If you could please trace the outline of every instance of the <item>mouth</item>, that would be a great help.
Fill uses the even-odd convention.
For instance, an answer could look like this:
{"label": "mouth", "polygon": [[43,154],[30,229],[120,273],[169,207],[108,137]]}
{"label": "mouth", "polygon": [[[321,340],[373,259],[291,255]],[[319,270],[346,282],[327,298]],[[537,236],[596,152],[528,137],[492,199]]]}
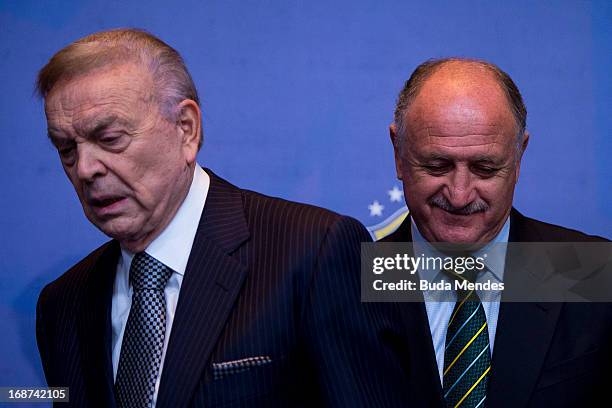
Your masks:
{"label": "mouth", "polygon": [[469,212],[469,213],[458,211],[450,211],[435,206],[440,221],[448,228],[463,228],[471,226],[484,213],[480,212]]}
{"label": "mouth", "polygon": [[110,205],[123,199],[123,197],[119,196],[109,196],[105,197],[93,198],[89,200],[90,204],[95,207],[105,207]]}
{"label": "mouth", "polygon": [[109,215],[114,212],[120,209],[121,205],[125,200],[127,198],[120,196],[103,196],[89,199],[88,202],[91,207],[98,216]]}
{"label": "mouth", "polygon": [[444,208],[440,209],[450,216],[452,216],[462,218],[468,217],[472,216],[481,212],[482,211],[473,211],[455,210],[450,209],[452,210],[442,209]]}

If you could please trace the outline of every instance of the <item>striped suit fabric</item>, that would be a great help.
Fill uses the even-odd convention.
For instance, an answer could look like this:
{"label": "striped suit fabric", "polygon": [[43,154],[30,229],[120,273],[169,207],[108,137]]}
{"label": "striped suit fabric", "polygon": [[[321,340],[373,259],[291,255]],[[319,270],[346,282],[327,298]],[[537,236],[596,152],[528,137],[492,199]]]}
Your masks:
{"label": "striped suit fabric", "polygon": [[[503,294],[501,303],[489,378],[483,405],[490,408],[543,407],[569,408],[598,406],[608,398],[609,368],[612,364],[612,303],[600,303],[504,302]],[[440,381],[425,304],[413,302],[400,305],[403,332],[394,342],[403,346],[406,375],[405,383],[409,400],[406,406],[440,408],[448,407],[443,386]],[[604,238],[598,237],[531,219],[511,209],[509,242],[606,242]],[[538,274],[519,256],[507,256],[503,282],[510,286],[520,283],[530,287],[529,279]],[[412,242],[409,216],[395,232],[382,240],[388,242]],[[555,264],[554,259],[544,259],[551,264]]]}
{"label": "striped suit fabric", "polygon": [[[383,304],[360,303],[360,243],[371,240],[363,226],[353,219],[319,208],[269,197],[235,187],[209,171],[211,185],[185,273],[162,372],[157,407],[293,407],[310,406],[365,407],[400,407],[405,400],[401,361],[396,355],[397,345],[388,340],[397,329],[392,309]],[[111,359],[111,323],[110,314],[112,287],[120,248],[116,241],[109,241],[42,290],[37,307],[37,339],[48,386],[70,386],[70,407],[115,406]]]}

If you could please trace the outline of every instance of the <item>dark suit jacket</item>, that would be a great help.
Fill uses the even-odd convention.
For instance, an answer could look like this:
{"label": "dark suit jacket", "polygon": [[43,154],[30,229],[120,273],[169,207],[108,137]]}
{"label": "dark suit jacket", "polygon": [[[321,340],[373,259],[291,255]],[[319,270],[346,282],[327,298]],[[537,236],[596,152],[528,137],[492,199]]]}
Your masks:
{"label": "dark suit jacket", "polygon": [[[605,303],[504,303],[502,295],[492,359],[492,374],[487,392],[486,406],[490,408],[503,407],[580,407],[603,406],[598,401],[609,401],[609,383],[612,364],[612,304]],[[425,306],[424,303],[403,303],[401,312],[405,334],[396,341],[406,343],[406,349],[401,351],[408,379],[410,401],[414,407],[445,407]],[[541,222],[525,217],[513,208],[510,218],[510,242],[570,242],[603,241],[598,237],[588,236],[579,232]],[[382,240],[389,242],[412,242],[409,217],[395,232]],[[506,263],[505,282],[512,278],[514,266]]]}
{"label": "dark suit jacket", "polygon": [[[385,345],[384,334],[391,326],[376,304],[361,304],[359,298],[359,243],[371,239],[359,222],[323,209],[268,197],[235,187],[208,171],[211,177],[211,185],[183,280],[161,378],[157,407],[243,406],[247,407],[306,406],[339,406],[356,407],[397,406],[404,393],[385,393],[385,386],[400,390],[399,378],[385,378],[385,374],[399,371],[399,365]],[[115,240],[97,249],[43,290],[37,306],[37,340],[47,381],[50,386],[70,386],[70,406],[115,406],[111,358],[111,295],[120,248]],[[244,371],[228,369],[225,363],[252,357],[263,357]]]}

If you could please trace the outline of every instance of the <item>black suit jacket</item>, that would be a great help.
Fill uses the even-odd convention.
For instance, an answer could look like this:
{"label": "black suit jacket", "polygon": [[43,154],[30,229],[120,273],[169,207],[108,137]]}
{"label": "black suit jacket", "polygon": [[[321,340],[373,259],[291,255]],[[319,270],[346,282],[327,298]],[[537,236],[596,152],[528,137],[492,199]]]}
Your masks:
{"label": "black suit jacket", "polygon": [[[612,305],[608,303],[518,303],[504,302],[502,295],[492,359],[492,375],[488,386],[486,404],[487,408],[506,407],[580,407],[601,406],[599,401],[609,401],[609,382],[612,363]],[[425,306],[424,303],[405,303],[400,306],[405,332],[398,342],[407,344],[405,350],[401,351],[408,379],[410,404],[416,407],[445,407]],[[585,235],[579,232],[530,219],[513,209],[510,218],[510,242],[570,242],[603,241],[602,238]],[[389,242],[412,242],[409,216],[395,232],[382,240]],[[506,263],[505,280],[512,279],[512,272],[516,266]]]}
{"label": "black suit jacket", "polygon": [[[383,339],[393,323],[382,314],[380,305],[359,303],[359,244],[371,239],[359,222],[323,209],[268,197],[235,187],[208,171],[211,177],[211,185],[184,276],[165,359],[156,407],[243,406],[247,407],[306,406],[339,406],[356,407],[397,406],[405,394],[385,392],[390,388],[400,390],[399,377],[385,378],[386,373],[400,372],[399,365]],[[111,295],[120,248],[115,240],[97,249],[43,290],[37,306],[37,340],[47,381],[50,386],[70,386],[70,406],[115,406],[111,358]],[[233,361],[261,357],[245,371],[226,369]]]}

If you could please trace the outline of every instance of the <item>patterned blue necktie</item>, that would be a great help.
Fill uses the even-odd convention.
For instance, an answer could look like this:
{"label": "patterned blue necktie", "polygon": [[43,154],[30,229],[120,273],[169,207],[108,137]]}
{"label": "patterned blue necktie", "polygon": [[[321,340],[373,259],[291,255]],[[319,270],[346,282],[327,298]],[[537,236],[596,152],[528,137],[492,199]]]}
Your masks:
{"label": "patterned blue necktie", "polygon": [[170,269],[154,258],[144,252],[135,255],[131,264],[129,278],[133,289],[132,302],[123,338],[115,385],[115,391],[118,406],[124,408],[147,408],[151,406],[162,357],[166,325],[166,305],[164,293],[164,289],[172,273]]}
{"label": "patterned blue necktie", "polygon": [[[476,292],[459,290],[457,301],[448,325],[445,345],[443,383],[443,390],[447,408],[484,408],[488,381],[491,374],[491,360],[488,327],[483,306]],[[458,280],[475,281],[475,273],[459,275],[452,271],[446,271]]]}

